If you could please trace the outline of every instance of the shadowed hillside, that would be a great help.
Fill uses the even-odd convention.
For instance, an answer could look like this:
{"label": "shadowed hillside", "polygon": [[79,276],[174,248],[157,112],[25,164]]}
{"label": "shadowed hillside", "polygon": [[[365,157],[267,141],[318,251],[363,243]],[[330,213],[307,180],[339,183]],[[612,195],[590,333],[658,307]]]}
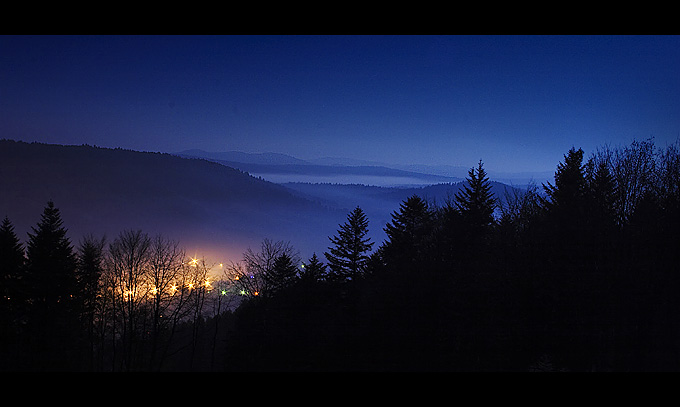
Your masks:
{"label": "shadowed hillside", "polygon": [[[315,252],[320,253],[327,249],[329,236],[333,234],[348,212],[358,205],[365,209],[370,221],[369,235],[378,243],[385,238],[383,230],[391,215],[408,196],[415,194],[441,205],[459,190],[461,183],[447,183],[418,188],[391,188],[357,185],[296,183],[276,184],[252,176],[241,170],[200,158],[184,158],[169,154],[102,148],[91,146],[67,146],[1,140],[0,145],[0,216],[9,216],[22,238],[30,231],[47,201],[52,199],[61,210],[72,240],[77,243],[84,234],[115,236],[123,229],[141,229],[152,234],[161,233],[179,241],[190,253],[220,260],[239,260],[245,248],[258,246],[263,238],[288,241],[305,254]],[[500,199],[507,185],[493,182],[493,191]],[[327,167],[308,165],[308,169]],[[337,167],[350,171],[353,167]]]}
{"label": "shadowed hillside", "polygon": [[247,246],[256,245],[265,237],[287,240],[302,250],[324,250],[326,238],[343,218],[345,213],[335,213],[299,196],[281,186],[252,177],[236,169],[205,160],[181,158],[172,155],[88,146],[64,146],[1,140],[0,145],[0,216],[8,216],[16,226],[18,234],[23,238],[38,219],[46,202],[52,199],[61,210],[71,238],[76,243],[84,233],[105,234],[111,237],[124,229],[142,229],[151,234],[162,233],[178,241],[190,251],[224,254],[236,261]]}
{"label": "shadowed hillside", "polygon": [[402,170],[379,165],[314,164],[287,155],[270,153],[262,154],[251,154],[235,152],[211,153],[198,150],[187,150],[177,155],[190,158],[205,158],[249,173],[277,183],[298,182],[353,184],[357,183],[364,184],[399,187],[413,185],[425,185],[439,183],[461,182],[464,178]]}
{"label": "shadowed hillside", "polygon": [[[440,206],[453,199],[465,184],[465,180],[457,183],[443,183],[422,187],[400,188],[393,188],[353,184],[307,183],[289,183],[281,184],[292,190],[297,191],[312,200],[317,200],[321,204],[348,212],[358,204],[364,210],[368,217],[371,225],[370,235],[374,241],[383,241],[386,236],[382,230],[391,219],[392,212],[398,209],[400,204],[412,195],[417,195],[435,206]],[[493,195],[503,202],[507,190],[511,194],[514,187],[498,182],[490,182]]]}

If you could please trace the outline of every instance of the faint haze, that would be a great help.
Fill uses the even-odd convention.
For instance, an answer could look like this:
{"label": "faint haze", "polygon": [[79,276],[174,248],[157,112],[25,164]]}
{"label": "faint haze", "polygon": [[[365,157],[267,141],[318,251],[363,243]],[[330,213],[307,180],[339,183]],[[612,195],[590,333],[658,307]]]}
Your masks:
{"label": "faint haze", "polygon": [[[384,228],[393,213],[408,196],[418,195],[434,203],[442,204],[459,190],[462,179],[440,177],[379,167],[348,167],[293,164],[297,170],[309,168],[311,173],[300,172],[296,175],[306,182],[291,182],[288,164],[271,164],[266,167],[275,170],[281,167],[280,180],[267,180],[237,168],[199,158],[183,158],[175,155],[86,146],[70,146],[0,140],[0,217],[8,216],[23,241],[37,223],[47,202],[53,201],[62,214],[70,238],[75,245],[88,233],[113,239],[124,230],[141,230],[152,235],[161,234],[180,243],[191,257],[203,257],[216,263],[239,261],[246,248],[257,248],[263,239],[288,241],[307,259],[314,253],[321,254],[328,248],[328,241],[352,209],[359,205],[369,217],[369,236],[378,244],[385,239]],[[323,170],[327,178],[342,181],[348,176],[352,183],[317,183],[313,175]],[[273,157],[239,155],[252,166]],[[494,193],[501,199],[508,185],[493,182]],[[290,157],[276,155],[279,163],[299,162]],[[408,185],[409,177],[390,176],[391,172],[413,174]],[[388,188],[383,185],[398,181],[401,188]],[[373,185],[358,185],[361,180],[374,180]],[[349,170],[355,174],[342,173]],[[435,182],[445,180],[456,182]]]}

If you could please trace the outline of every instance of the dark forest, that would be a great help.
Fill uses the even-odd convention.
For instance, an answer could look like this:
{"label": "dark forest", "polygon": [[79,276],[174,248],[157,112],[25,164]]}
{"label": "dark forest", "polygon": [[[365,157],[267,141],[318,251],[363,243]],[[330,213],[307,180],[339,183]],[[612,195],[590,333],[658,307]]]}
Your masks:
{"label": "dark forest", "polygon": [[[583,372],[680,371],[680,231],[680,142],[660,148],[650,139],[619,147],[605,146],[587,155],[579,148],[570,149],[556,167],[553,182],[515,190],[501,198],[493,194],[482,160],[470,169],[463,189],[440,205],[414,194],[394,209],[390,223],[370,226],[383,228],[388,238],[378,243],[368,238],[369,219],[358,205],[328,240],[328,251],[303,259],[290,243],[264,238],[260,248],[246,251],[239,262],[216,266],[187,256],[179,243],[152,231],[124,230],[112,238],[88,235],[72,243],[60,215],[59,202],[48,202],[25,241],[19,238],[9,216],[0,224],[0,368],[4,371],[168,372],[318,371]],[[209,272],[216,267],[222,269],[219,279]]]}

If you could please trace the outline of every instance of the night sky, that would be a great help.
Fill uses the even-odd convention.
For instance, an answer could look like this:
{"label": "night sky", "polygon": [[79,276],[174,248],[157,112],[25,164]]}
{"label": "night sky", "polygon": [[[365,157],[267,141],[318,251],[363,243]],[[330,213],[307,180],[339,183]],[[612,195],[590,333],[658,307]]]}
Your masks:
{"label": "night sky", "polygon": [[488,169],[500,171],[553,171],[570,147],[582,147],[587,154],[606,144],[616,146],[653,137],[659,147],[676,140],[680,134],[680,36],[219,36],[20,36],[0,35],[0,138],[62,144],[84,144],[148,151],[173,152],[195,148],[211,151],[280,152],[304,159],[332,156],[401,164],[446,164],[470,167],[482,159]]}

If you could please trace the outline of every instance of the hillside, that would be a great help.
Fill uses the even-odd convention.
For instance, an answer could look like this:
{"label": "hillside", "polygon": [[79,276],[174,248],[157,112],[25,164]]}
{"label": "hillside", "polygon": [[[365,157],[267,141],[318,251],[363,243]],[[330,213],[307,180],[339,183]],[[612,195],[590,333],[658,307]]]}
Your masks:
{"label": "hillside", "polygon": [[178,156],[194,158],[203,158],[213,160],[219,160],[229,162],[234,162],[250,164],[285,165],[290,164],[309,164],[308,162],[288,155],[277,153],[248,153],[236,151],[216,152],[209,152],[198,149],[191,149],[176,153]]}
{"label": "hillside", "polygon": [[[412,195],[417,195],[436,206],[441,206],[449,200],[453,200],[455,195],[464,185],[464,181],[454,183],[443,183],[422,187],[400,188],[391,188],[354,184],[306,183],[286,183],[282,185],[301,194],[311,200],[317,200],[320,204],[337,208],[347,212],[359,204],[367,215],[373,231],[374,238],[382,240],[386,237],[382,230],[385,225],[392,220],[391,213],[399,209],[401,203]],[[491,191],[502,202],[505,197],[506,190],[512,194],[513,187],[499,182],[491,181]]]}
{"label": "hillside", "polygon": [[441,183],[461,182],[463,178],[398,169],[379,165],[356,165],[338,164],[338,161],[330,161],[326,164],[320,164],[304,161],[287,155],[270,153],[254,154],[235,152],[212,153],[199,150],[187,150],[176,154],[182,157],[202,158],[217,162],[249,173],[277,183],[296,182],[329,183],[351,184],[358,183],[385,186],[424,185]]}
{"label": "hillside", "polygon": [[161,233],[179,241],[190,252],[223,261],[222,256],[237,260],[248,245],[258,247],[263,238],[288,240],[306,255],[308,251],[325,249],[327,236],[333,233],[346,214],[331,210],[304,198],[285,187],[258,179],[236,169],[201,159],[189,159],[161,153],[149,153],[89,146],[68,146],[0,140],[0,217],[8,216],[15,226],[18,235],[24,242],[31,227],[36,225],[48,200],[53,200],[60,210],[71,239],[76,244],[86,232],[113,238],[123,229],[141,229],[150,234]]}
{"label": "hillside", "polygon": [[[290,241],[306,259],[314,252],[321,256],[328,246],[328,237],[337,233],[338,225],[345,222],[347,214],[358,205],[366,212],[369,220],[369,234],[377,246],[386,238],[383,229],[403,200],[414,193],[440,206],[460,189],[461,183],[441,183],[424,187],[392,188],[353,184],[325,183],[272,183],[220,163],[198,158],[184,158],[176,155],[86,146],[68,146],[0,140],[0,217],[9,216],[22,242],[37,223],[48,200],[52,200],[60,210],[72,241],[76,245],[85,234],[106,235],[110,240],[124,229],[140,229],[152,235],[160,233],[179,241],[191,255],[203,255],[216,262],[237,261],[248,247],[258,248],[263,238]],[[493,191],[497,197],[502,198],[507,185],[492,181]],[[279,167],[292,168],[288,163]],[[309,168],[324,167],[310,164]]]}

